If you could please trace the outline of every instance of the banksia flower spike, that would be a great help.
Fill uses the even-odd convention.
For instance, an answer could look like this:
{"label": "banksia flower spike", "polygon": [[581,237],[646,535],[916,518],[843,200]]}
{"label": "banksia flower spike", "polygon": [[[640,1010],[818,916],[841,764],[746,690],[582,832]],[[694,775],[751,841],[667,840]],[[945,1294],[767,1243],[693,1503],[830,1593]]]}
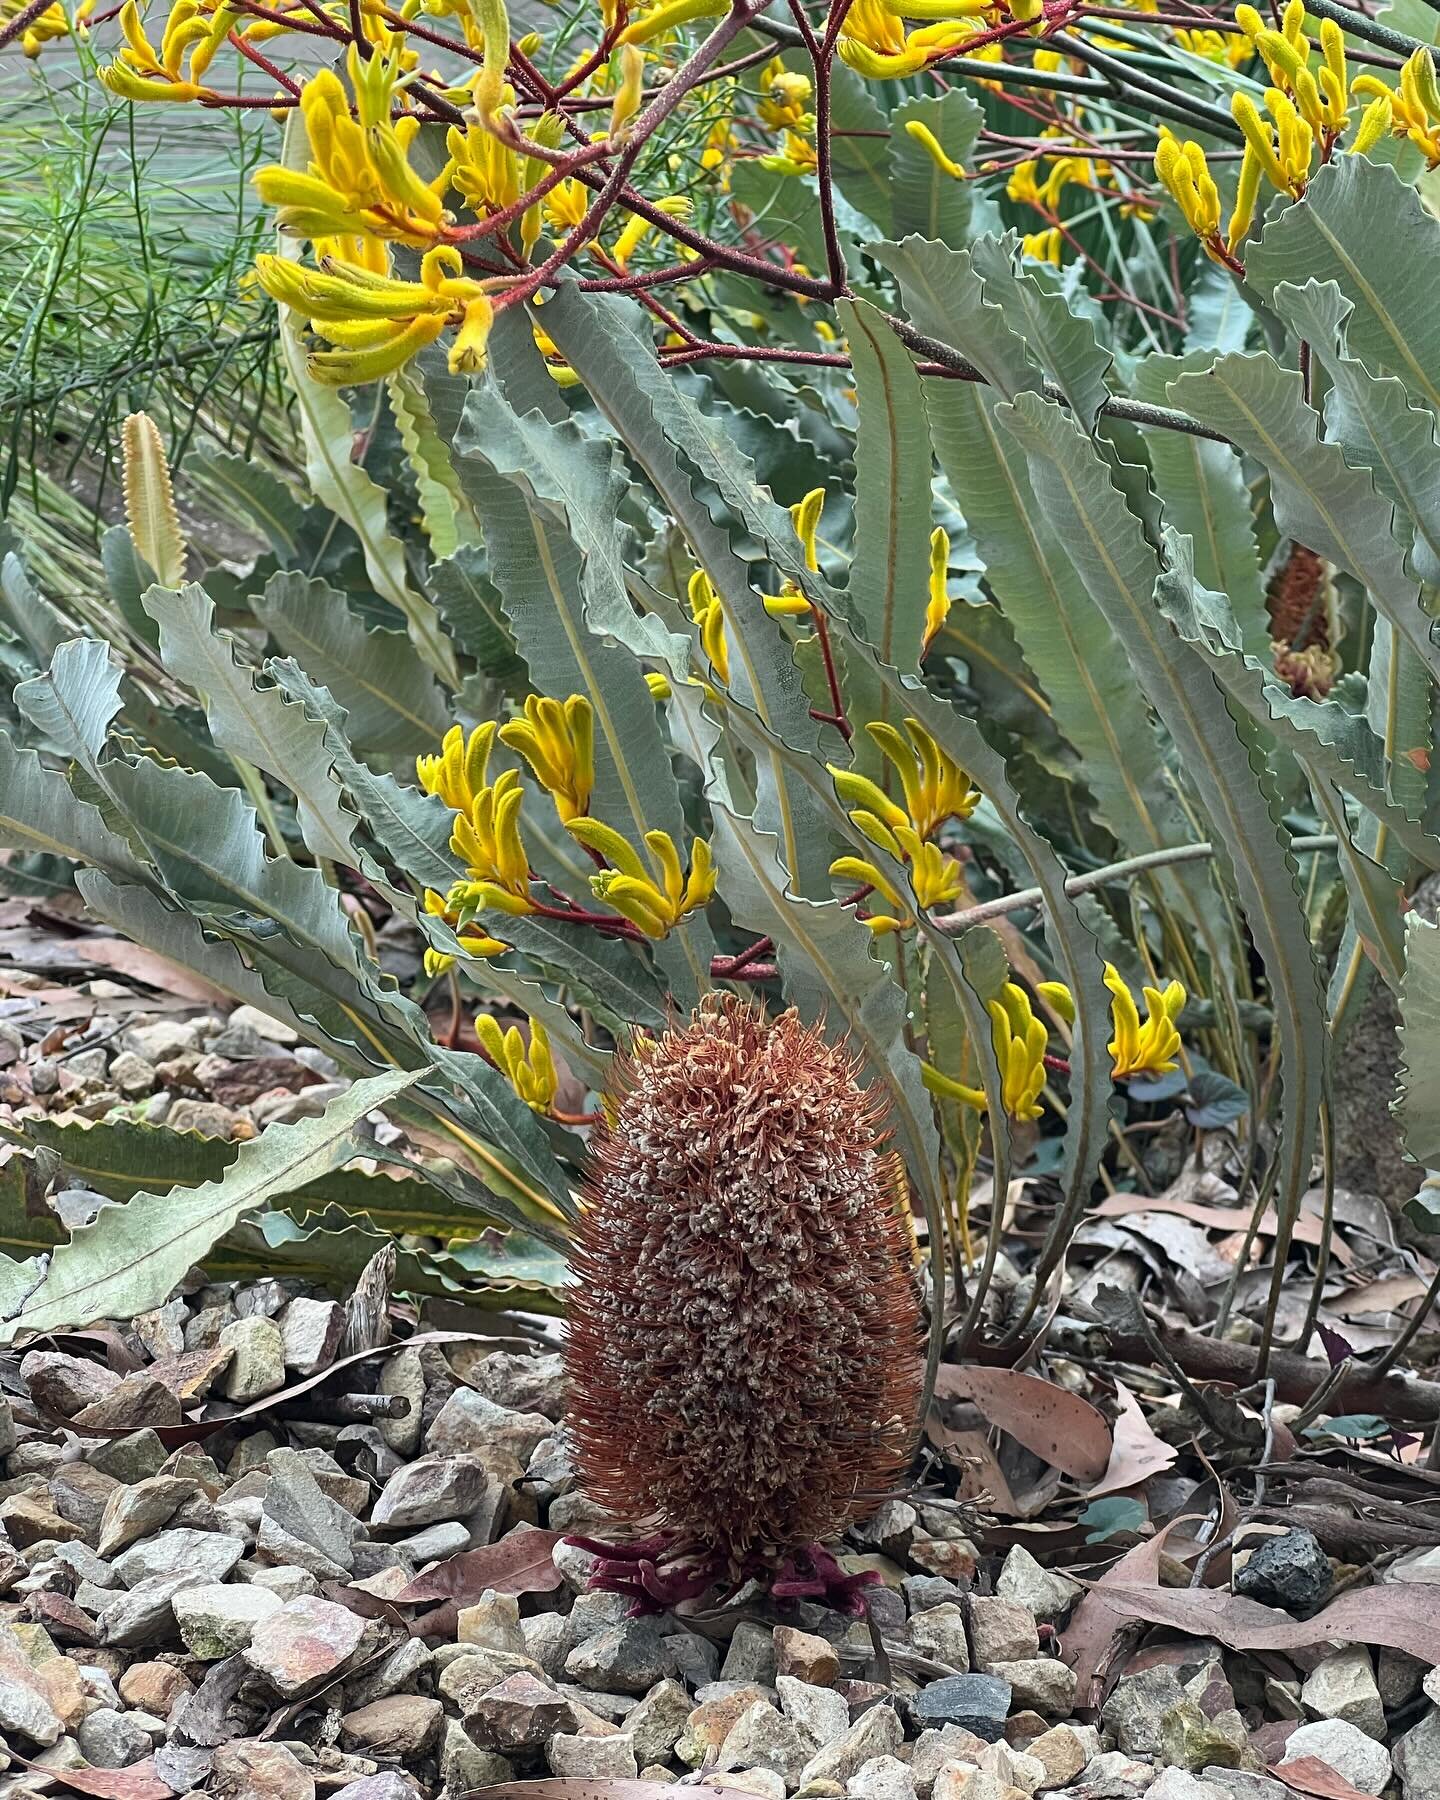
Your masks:
{"label": "banksia flower spike", "polygon": [[569,1316],[570,1418],[585,1490],[619,1519],[653,1534],[624,1546],[578,1541],[601,1554],[594,1585],[627,1593],[645,1611],[758,1578],[779,1598],[820,1597],[857,1611],[864,1577],[848,1578],[821,1544],[876,1507],[903,1472],[911,1449],[921,1389],[920,1329],[905,1219],[903,1169],[887,1141],[881,1091],[857,1086],[855,1057],[789,1012],[771,1021],[759,1007],[730,998],[709,1000],[685,1027],[639,1042],[617,1065],[601,1124],[594,1133]]}

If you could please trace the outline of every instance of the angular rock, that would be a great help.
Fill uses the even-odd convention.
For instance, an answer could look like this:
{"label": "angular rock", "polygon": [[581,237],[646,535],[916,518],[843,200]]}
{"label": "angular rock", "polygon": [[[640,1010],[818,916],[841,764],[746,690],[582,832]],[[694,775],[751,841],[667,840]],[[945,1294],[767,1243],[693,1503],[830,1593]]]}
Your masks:
{"label": "angular rock", "polygon": [[773,1684],[777,1667],[772,1628],[752,1621],[742,1621],[735,1626],[720,1672],[720,1679],[741,1682],[753,1682],[763,1685]]}
{"label": "angular rock", "polygon": [[257,1625],[283,1608],[281,1598],[264,1588],[251,1585],[210,1583],[184,1590],[173,1598],[173,1609],[180,1635],[190,1653],[201,1661],[217,1661],[246,1649]]}
{"label": "angular rock", "polygon": [[956,1763],[978,1766],[981,1758],[989,1747],[988,1741],[958,1724],[923,1730],[913,1748],[910,1767],[919,1800],[929,1800],[930,1793],[942,1769]]}
{"label": "angular rock", "polygon": [[308,1571],[299,1567],[263,1565],[246,1561],[238,1564],[234,1573],[234,1580],[263,1588],[273,1593],[284,1603],[303,1596],[319,1595],[320,1589],[316,1577]]}
{"label": "angular rock", "polygon": [[1404,1800],[1440,1800],[1440,1712],[1433,1708],[1419,1722],[1396,1741],[1393,1751],[1394,1768],[1399,1777]]}
{"label": "angular rock", "polygon": [[89,1460],[93,1466],[127,1484],[141,1481],[158,1473],[166,1461],[166,1451],[157,1434],[152,1429],[144,1429],[120,1438],[106,1440],[91,1452]]}
{"label": "angular rock", "polygon": [[632,1740],[638,1766],[669,1760],[692,1709],[686,1690],[677,1681],[668,1678],[659,1682],[622,1717],[621,1731]]}
{"label": "angular rock", "polygon": [[294,1699],[340,1672],[356,1653],[364,1633],[364,1619],[331,1601],[311,1597],[292,1600],[257,1625],[243,1654],[249,1666],[267,1679],[283,1699]]}
{"label": "angular rock", "polygon": [[778,1773],[790,1788],[796,1785],[800,1772],[818,1747],[808,1734],[765,1699],[751,1704],[734,1723],[721,1745],[717,1766],[722,1771],[762,1768]]}
{"label": "angular rock", "polygon": [[1194,1772],[1209,1766],[1239,1767],[1251,1760],[1248,1732],[1240,1715],[1234,1707],[1218,1709],[1213,1717],[1207,1715],[1193,1697],[1187,1696],[1165,1714],[1161,1724],[1160,1757],[1165,1764]]}
{"label": "angular rock", "polygon": [[776,1672],[815,1686],[830,1687],[839,1676],[840,1662],[834,1648],[827,1639],[791,1626],[778,1626],[773,1632],[773,1646]]}
{"label": "angular rock", "polygon": [[60,1352],[29,1351],[20,1361],[20,1375],[36,1406],[47,1412],[69,1419],[89,1405],[102,1399],[120,1383],[121,1377],[102,1364]]}
{"label": "angular rock", "polygon": [[999,1741],[1012,1700],[1009,1682],[995,1675],[970,1673],[933,1681],[908,1698],[910,1710],[918,1726],[960,1725],[989,1742]]}
{"label": "angular rock", "polygon": [[847,1782],[845,1792],[853,1800],[917,1800],[916,1790],[909,1768],[896,1757],[886,1755],[870,1759]]}
{"label": "angular rock", "polygon": [[457,1615],[456,1637],[458,1642],[501,1651],[511,1656],[528,1656],[532,1655],[519,1615],[519,1602],[517,1596],[486,1591],[475,1604],[460,1609]]}
{"label": "angular rock", "polygon": [[85,1463],[63,1463],[50,1477],[49,1491],[51,1504],[62,1518],[81,1527],[89,1541],[96,1541],[107,1501],[119,1485],[113,1478]]}
{"label": "angular rock", "polygon": [[1354,1787],[1367,1794],[1379,1794],[1391,1778],[1392,1766],[1390,1752],[1354,1725],[1340,1720],[1325,1720],[1301,1725],[1287,1738],[1284,1759],[1276,1766],[1276,1773],[1283,1781],[1286,1762],[1314,1756],[1332,1768]]}
{"label": "angular rock", "polygon": [[[571,1637],[568,1618],[564,1614],[545,1612],[519,1620],[525,1654],[540,1666],[548,1677],[563,1678],[565,1660],[571,1647]],[[465,1628],[463,1610],[457,1628],[457,1633]],[[691,1705],[687,1696],[683,1713],[688,1714]]]}
{"label": "angular rock", "polygon": [[285,1344],[281,1331],[273,1320],[262,1315],[239,1319],[224,1327],[219,1338],[219,1348],[233,1351],[233,1358],[224,1376],[222,1387],[227,1398],[242,1405],[251,1403],[283,1388],[286,1380]]}
{"label": "angular rock", "polygon": [[1100,1717],[1113,1734],[1120,1750],[1130,1757],[1156,1757],[1160,1751],[1163,1722],[1167,1714],[1187,1698],[1177,1670],[1170,1664],[1160,1664],[1122,1676],[1106,1701]]}
{"label": "angular rock", "polygon": [[122,1674],[118,1686],[119,1695],[124,1704],[166,1719],[175,1706],[194,1692],[194,1685],[181,1669],[171,1664],[154,1661],[142,1661],[133,1664]]}
{"label": "angular rock", "polygon": [[675,1754],[680,1761],[693,1768],[698,1768],[712,1751],[717,1752],[733,1725],[749,1706],[767,1697],[757,1685],[745,1684],[729,1692],[700,1701],[689,1715],[676,1745]]}
{"label": "angular rock", "polygon": [[958,1604],[946,1603],[940,1606],[913,1614],[908,1622],[907,1631],[912,1646],[921,1657],[947,1665],[958,1674],[968,1673],[970,1668],[969,1652],[964,1611]]}
{"label": "angular rock", "polygon": [[22,1739],[37,1747],[48,1748],[61,1738],[65,1726],[27,1664],[0,1650],[0,1743]]}
{"label": "angular rock", "polygon": [[1302,1704],[1312,1717],[1322,1719],[1340,1719],[1352,1724],[1379,1742],[1384,1742],[1387,1734],[1385,1712],[1368,1649],[1356,1643],[1326,1657],[1313,1668],[1303,1684],[1301,1695]]}
{"label": "angular rock", "polygon": [[1161,1771],[1146,1791],[1153,1800],[1229,1800],[1227,1789],[1179,1767],[1171,1766]]}
{"label": "angular rock", "polygon": [[0,1500],[0,1537],[6,1538],[15,1548],[24,1549],[33,1544],[49,1541],[64,1542],[85,1538],[84,1527],[64,1519],[44,1498],[28,1493],[19,1493]]}
{"label": "angular rock", "polygon": [[119,1485],[108,1499],[100,1522],[96,1549],[100,1558],[112,1558],[132,1544],[159,1531],[173,1516],[178,1507],[198,1492],[194,1482],[169,1476],[157,1476],[129,1485]]}
{"label": "angular rock", "polygon": [[974,1651],[977,1667],[988,1672],[992,1663],[1030,1660],[1039,1655],[1039,1641],[1035,1618],[1026,1606],[998,1596],[973,1596],[970,1609]]}
{"label": "angular rock", "polygon": [[184,1576],[200,1581],[221,1582],[226,1578],[244,1553],[244,1543],[238,1539],[219,1532],[180,1528],[162,1531],[132,1545],[112,1559],[114,1570],[128,1586],[133,1587],[146,1580]]}
{"label": "angular rock", "polygon": [[1027,1707],[1048,1718],[1066,1718],[1073,1708],[1077,1686],[1076,1671],[1055,1657],[1038,1657],[1016,1662],[994,1662],[988,1672],[1010,1684],[1012,1706]]}
{"label": "angular rock", "polygon": [[872,1758],[882,1756],[898,1756],[905,1737],[900,1719],[892,1706],[882,1704],[873,1707],[859,1717],[842,1738],[818,1751],[803,1768],[800,1775],[800,1785],[804,1787],[821,1780],[845,1784]]}
{"label": "angular rock", "polygon": [[176,1020],[162,1019],[130,1027],[121,1036],[121,1048],[154,1064],[199,1051],[200,1040],[194,1026]]}
{"label": "angular rock", "polygon": [[565,1672],[570,1680],[587,1689],[643,1695],[660,1680],[678,1673],[675,1659],[664,1640],[665,1630],[657,1619],[644,1616],[611,1626],[578,1645],[566,1659]]}
{"label": "angular rock", "polygon": [[845,1735],[851,1723],[849,1709],[843,1697],[832,1689],[817,1687],[788,1676],[776,1676],[776,1688],[782,1711],[812,1743],[812,1752],[836,1742]]}
{"label": "angular rock", "polygon": [[315,1800],[315,1782],[312,1775],[293,1753],[283,1745],[268,1741],[242,1739],[222,1745],[215,1750],[213,1762],[213,1792],[222,1800]]}
{"label": "angular rock", "polygon": [[153,1745],[150,1736],[135,1720],[133,1715],[105,1706],[93,1711],[79,1724],[76,1743],[91,1767],[105,1769],[123,1769],[150,1755]]}
{"label": "angular rock", "polygon": [[633,1740],[624,1734],[599,1736],[582,1733],[577,1734],[557,1733],[546,1745],[547,1762],[553,1775],[564,1777],[583,1777],[593,1779],[633,1778],[639,1773]]}
{"label": "angular rock", "polygon": [[207,1397],[216,1381],[232,1364],[235,1353],[233,1346],[216,1344],[210,1347],[183,1351],[153,1363],[147,1373],[171,1392],[184,1408]]}
{"label": "angular rock", "polygon": [[469,1386],[499,1406],[513,1411],[543,1414],[552,1420],[559,1420],[563,1414],[565,1391],[564,1357],[557,1353],[535,1355],[497,1351],[466,1367],[465,1378]]}
{"label": "angular rock", "polygon": [[1291,1528],[1279,1535],[1263,1537],[1242,1563],[1237,1563],[1232,1579],[1233,1591],[1266,1604],[1307,1615],[1317,1608],[1329,1593],[1333,1578],[1331,1566],[1318,1540],[1307,1529]]}
{"label": "angular rock", "polygon": [[414,1694],[395,1694],[344,1714],[341,1719],[342,1742],[350,1749],[388,1759],[410,1760],[423,1756],[438,1738],[443,1720],[443,1708],[438,1700]]}
{"label": "angular rock", "polygon": [[571,1702],[545,1682],[529,1674],[515,1673],[478,1697],[464,1716],[464,1725],[473,1742],[484,1748],[502,1752],[540,1749],[554,1734],[572,1732],[577,1719]]}
{"label": "angular rock", "polygon": [[322,1491],[306,1459],[293,1450],[277,1449],[270,1454],[270,1479],[265,1492],[258,1545],[277,1562],[296,1565],[323,1579],[344,1579],[354,1568],[354,1542],[363,1533],[359,1521]]}
{"label": "angular rock", "polygon": [[109,1064],[108,1078],[121,1094],[130,1098],[137,1098],[150,1093],[155,1085],[156,1075],[154,1064],[130,1051],[122,1051]]}
{"label": "angular rock", "polygon": [[136,1582],[134,1586],[107,1597],[96,1621],[101,1643],[114,1648],[148,1645],[170,1637],[174,1630],[173,1600],[178,1593],[207,1581],[204,1574],[185,1573],[149,1576]]}
{"label": "angular rock", "polygon": [[519,1412],[497,1404],[470,1388],[457,1388],[438,1413],[426,1436],[429,1450],[444,1455],[464,1455],[495,1448],[508,1449],[523,1465],[543,1438],[551,1434],[552,1422],[542,1414]]}
{"label": "angular rock", "polygon": [[1043,1568],[1024,1546],[1016,1545],[1008,1552],[996,1586],[999,1597],[1025,1609],[1036,1619],[1055,1625],[1063,1620],[1083,1591],[1077,1583],[1054,1571]]}
{"label": "angular rock", "polygon": [[284,1360],[288,1368],[302,1377],[314,1374],[336,1359],[345,1334],[345,1315],[343,1307],[333,1301],[301,1296],[292,1300],[280,1316]]}
{"label": "angular rock", "polygon": [[489,1479],[483,1464],[474,1457],[461,1455],[430,1455],[405,1465],[393,1475],[374,1504],[370,1521],[372,1528],[411,1529],[461,1519],[475,1510],[482,1502]]}
{"label": "angular rock", "polygon": [[397,1772],[392,1770],[360,1778],[331,1791],[330,1800],[416,1800],[416,1788]]}
{"label": "angular rock", "polygon": [[483,1750],[472,1741],[459,1720],[446,1719],[443,1724],[439,1763],[441,1780],[447,1794],[457,1796],[512,1779],[514,1767],[507,1759],[494,1752]]}
{"label": "angular rock", "polygon": [[1057,1724],[1027,1744],[1025,1752],[1044,1766],[1045,1775],[1038,1785],[1037,1792],[1066,1786],[1077,1778],[1094,1752],[1093,1732],[1084,1736],[1071,1724]]}

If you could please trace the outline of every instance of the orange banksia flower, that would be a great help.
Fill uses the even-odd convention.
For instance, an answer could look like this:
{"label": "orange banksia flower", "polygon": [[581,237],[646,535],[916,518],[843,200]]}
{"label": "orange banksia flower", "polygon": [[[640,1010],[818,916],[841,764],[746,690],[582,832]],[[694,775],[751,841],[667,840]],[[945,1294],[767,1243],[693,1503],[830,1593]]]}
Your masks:
{"label": "orange banksia flower", "polygon": [[595,1581],[652,1608],[759,1576],[779,1598],[809,1595],[855,1605],[857,1586],[819,1545],[874,1508],[906,1468],[920,1399],[919,1315],[903,1208],[904,1172],[887,1139],[882,1091],[858,1087],[856,1058],[790,1011],[771,1021],[760,1007],[729,998],[709,1000],[685,1027],[639,1043],[619,1064],[594,1138],[568,1319],[569,1416],[585,1490],[624,1523],[659,1528],[654,1536],[625,1546],[586,1544],[602,1554]]}

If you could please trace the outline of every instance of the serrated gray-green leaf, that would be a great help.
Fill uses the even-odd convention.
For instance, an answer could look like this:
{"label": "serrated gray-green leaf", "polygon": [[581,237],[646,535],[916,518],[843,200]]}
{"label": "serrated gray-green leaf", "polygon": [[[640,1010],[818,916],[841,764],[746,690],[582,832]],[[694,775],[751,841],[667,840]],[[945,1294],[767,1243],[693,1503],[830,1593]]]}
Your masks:
{"label": "serrated gray-green leaf", "polygon": [[0,618],[4,618],[41,664],[46,664],[57,646],[70,635],[72,629],[34,585],[18,552],[0,545]]}
{"label": "serrated gray-green leaf", "polygon": [[[1079,775],[1093,796],[1095,815],[1129,855],[1189,842],[1193,832],[1169,784],[1159,743],[1146,711],[1137,705],[1133,679],[1124,661],[1114,655],[1114,633],[1071,560],[1067,543],[1035,495],[1024,452],[996,423],[997,396],[978,385],[933,379],[929,384],[932,428],[939,459],[962,506],[986,567],[987,579],[1053,709],[1055,724],[1080,757]],[[1160,879],[1163,890],[1194,917],[1210,913],[1210,929],[1220,929],[1205,873],[1175,870]]]}
{"label": "serrated gray-green leaf", "polygon": [[1011,231],[998,238],[988,234],[977,239],[969,248],[971,267],[979,279],[985,299],[998,308],[1004,318],[1022,323],[1024,344],[1043,372],[1054,381],[1084,428],[1091,432],[1101,407],[1109,397],[1108,379],[1114,358],[1097,343],[1092,323],[1074,312],[1062,294],[1045,286],[1036,270],[1023,268],[1019,263],[1018,234]]}
{"label": "serrated gray-green leaf", "polygon": [[871,86],[843,63],[831,62],[832,178],[847,202],[887,234],[893,230],[893,202],[887,128],[889,120],[876,101]]}
{"label": "serrated gray-green leaf", "polygon": [[1061,531],[1087,587],[1125,650],[1138,680],[1172,737],[1186,772],[1209,818],[1212,840],[1232,867],[1243,909],[1266,969],[1276,1018],[1286,1112],[1277,1200],[1280,1223],[1270,1312],[1277,1306],[1287,1244],[1307,1187],[1324,1082],[1326,1036],[1320,986],[1293,862],[1280,820],[1280,805],[1250,730],[1228,710],[1222,689],[1164,618],[1154,598],[1159,581],[1177,579],[1174,569],[1163,566],[1093,447],[1061,408],[1034,395],[1022,395],[998,415],[1028,454],[1037,497]]}
{"label": "serrated gray-green leaf", "polygon": [[[1154,481],[1168,523],[1193,540],[1195,576],[1205,587],[1227,595],[1247,651],[1256,656],[1268,657],[1272,631],[1266,607],[1258,548],[1252,522],[1252,505],[1240,458],[1231,446],[1186,433],[1156,428],[1143,433]],[[1214,354],[1197,350],[1184,359],[1150,354],[1138,361],[1133,389],[1135,399],[1168,405],[1168,383],[1181,373],[1209,366]]]}
{"label": "serrated gray-green leaf", "polygon": [[792,248],[808,268],[825,268],[825,242],[817,192],[809,178],[767,170],[757,159],[737,162],[731,176],[730,196],[750,210],[756,231]]}
{"label": "serrated gray-green leaf", "polygon": [[156,642],[155,629],[140,603],[142,593],[154,582],[154,574],[137,551],[127,527],[116,524],[103,532],[100,539],[101,557],[108,591],[127,626],[138,641],[153,649]]}
{"label": "serrated gray-green leaf", "polygon": [[[279,325],[279,347],[295,400],[310,485],[317,498],[353,530],[360,543],[370,581],[378,593],[401,611],[414,646],[428,667],[451,689],[459,683],[453,649],[440,626],[433,604],[411,586],[402,543],[388,528],[384,492],[362,465],[353,460],[351,417],[339,393],[312,380],[307,371],[299,321],[282,307]],[[293,260],[300,252],[293,239],[279,238],[278,254]],[[292,134],[287,130],[287,155]]]}
{"label": "serrated gray-green leaf", "polygon": [[13,691],[16,707],[59,753],[88,764],[98,759],[110,725],[120,707],[120,687],[124,669],[103,639],[75,638],[56,646],[47,672],[18,684]]}
{"label": "serrated gray-green leaf", "polygon": [[43,764],[37,752],[16,746],[7,733],[0,729],[0,847],[25,853],[40,852],[107,869],[123,878],[142,879],[141,871],[127,841],[109,828],[97,807],[75,796],[61,774]]}
{"label": "serrated gray-green leaf", "polygon": [[1348,463],[1370,469],[1380,492],[1399,507],[1414,530],[1413,569],[1417,580],[1431,585],[1440,580],[1440,447],[1436,441],[1436,415],[1428,406],[1412,404],[1402,382],[1394,376],[1374,376],[1355,358],[1346,353],[1347,321],[1354,309],[1335,283],[1310,281],[1301,286],[1278,283],[1273,296],[1277,311],[1312,347],[1333,383],[1325,399],[1326,434],[1339,445]]}
{"label": "serrated gray-green leaf", "polygon": [[1348,351],[1373,372],[1396,374],[1413,396],[1440,412],[1440,317],[1433,299],[1440,285],[1440,229],[1415,190],[1394,171],[1363,156],[1340,155],[1318,170],[1303,200],[1284,209],[1246,251],[1246,279],[1269,298],[1277,286],[1302,274],[1317,282],[1333,280],[1355,308],[1347,327]]}
{"label": "serrated gray-green leaf", "polygon": [[1356,930],[1365,949],[1389,988],[1398,993],[1403,978],[1405,953],[1403,916],[1405,908],[1404,884],[1367,852],[1362,833],[1351,829],[1340,791],[1332,783],[1320,777],[1310,783],[1318,815],[1325,829],[1335,834],[1340,871],[1350,902],[1349,924]]}
{"label": "serrated gray-green leaf", "polygon": [[312,679],[326,687],[347,712],[347,737],[356,750],[384,756],[411,757],[435,749],[450,723],[444,695],[430,671],[406,649],[406,640],[398,633],[366,626],[347,606],[344,596],[324,581],[287,571],[272,576],[251,606],[256,618],[266,627],[284,655],[293,657]]}
{"label": "serrated gray-green leaf", "polygon": [[1319,418],[1304,401],[1301,376],[1264,354],[1222,356],[1207,372],[1183,374],[1169,385],[1171,400],[1254,456],[1269,472],[1273,508],[1278,529],[1338,564],[1368,589],[1376,608],[1387,617],[1436,678],[1440,678],[1440,647],[1432,638],[1432,623],[1420,608],[1418,583],[1407,571],[1408,535],[1397,537],[1394,506],[1383,499],[1369,470],[1351,468],[1338,446],[1321,438]]}
{"label": "serrated gray-green leaf", "polygon": [[[969,184],[942,169],[927,148],[906,130],[911,122],[927,127],[951,161],[964,165],[969,159],[984,118],[983,110],[967,91],[956,86],[948,92],[907,98],[891,114],[889,156],[893,209],[891,231],[900,238],[913,234],[959,248],[965,241],[971,213]],[[823,267],[823,258],[810,266]]]}
{"label": "serrated gray-green leaf", "polygon": [[153,586],[144,597],[145,608],[159,628],[161,658],[172,677],[198,692],[216,745],[269,774],[294,792],[302,836],[314,856],[352,867],[357,862],[352,840],[357,818],[347,804],[335,773],[335,758],[324,723],[263,679],[262,673],[249,663],[233,636],[216,628],[214,604],[204,589],[192,583],[179,590]]}
{"label": "serrated gray-green leaf", "polygon": [[409,879],[443,893],[464,871],[449,845],[455,814],[436,796],[404,784],[391,774],[375,772],[353,752],[348,742],[346,712],[328,688],[316,684],[293,658],[272,659],[266,670],[279,690],[314,713],[329,726],[326,741],[337,775],[366,826],[387,855]]}
{"label": "serrated gray-green leaf", "polygon": [[[570,282],[546,303],[546,328],[641,466],[684,533],[721,600],[731,658],[731,689],[740,703],[752,706],[775,735],[817,753],[822,744],[798,667],[778,624],[765,610],[759,584],[736,550],[732,537],[737,526],[749,533],[803,592],[820,598],[830,592],[806,566],[787,513],[754,483],[753,468],[727,437],[657,365],[649,341],[639,336],[632,309],[584,295]],[[775,832],[793,885],[804,894],[828,892],[829,845],[812,803],[789,785],[778,759],[767,755],[757,769],[759,827]],[[724,512],[718,518],[696,487],[696,475],[714,491]]]}
{"label": "serrated gray-green leaf", "polygon": [[367,1112],[392,1100],[415,1079],[413,1072],[394,1071],[357,1083],[330,1101],[321,1117],[274,1127],[242,1148],[221,1178],[196,1188],[176,1187],[165,1193],[142,1192],[124,1205],[103,1207],[91,1224],[77,1228],[68,1243],[55,1249],[44,1280],[0,1327],[0,1341],[11,1341],[18,1330],[50,1331],[83,1325],[97,1318],[127,1319],[163,1303],[186,1272],[244,1215],[324,1174],[357,1153],[355,1131]]}
{"label": "serrated gray-green leaf", "polygon": [[481,674],[502,684],[507,689],[524,686],[525,664],[517,651],[505,619],[499,596],[488,574],[488,562],[484,549],[465,545],[454,556],[431,565],[427,581],[444,624],[461,649],[474,658]]}
{"label": "serrated gray-green leaf", "polygon": [[922,384],[911,357],[877,310],[861,301],[839,301],[835,310],[851,354],[858,413],[855,459],[855,544],[846,592],[868,638],[884,662],[908,673],[919,668],[928,598],[932,451]]}
{"label": "serrated gray-green leaf", "polygon": [[1398,1092],[1391,1106],[1399,1122],[1406,1151],[1417,1162],[1428,1168],[1440,1167],[1440,1062],[1433,1050],[1440,1033],[1440,930],[1412,911],[1405,921],[1406,963],[1400,998],[1400,1068]]}
{"label": "serrated gray-green leaf", "polygon": [[868,246],[870,253],[896,276],[908,318],[919,331],[960,352],[976,365],[999,394],[1007,399],[1022,391],[1040,386],[1040,375],[1019,335],[1011,330],[997,305],[987,299],[971,264],[969,253],[912,237],[900,243],[880,243]]}
{"label": "serrated gray-green leaf", "polygon": [[441,558],[451,555],[464,543],[477,540],[475,519],[457,483],[447,449],[436,426],[422,382],[414,372],[404,368],[387,376],[385,384],[391,411],[416,484],[422,524],[434,556]]}

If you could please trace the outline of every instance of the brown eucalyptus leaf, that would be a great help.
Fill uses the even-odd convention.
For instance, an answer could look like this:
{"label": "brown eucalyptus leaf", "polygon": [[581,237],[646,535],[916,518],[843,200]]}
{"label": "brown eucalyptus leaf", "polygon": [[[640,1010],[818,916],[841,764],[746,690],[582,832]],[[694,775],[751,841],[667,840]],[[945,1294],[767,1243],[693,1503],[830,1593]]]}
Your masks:
{"label": "brown eucalyptus leaf", "polygon": [[1104,1603],[1120,1616],[1140,1619],[1199,1637],[1213,1637],[1229,1649],[1240,1651],[1287,1651],[1332,1641],[1400,1650],[1432,1666],[1440,1646],[1435,1629],[1433,1593],[1424,1585],[1398,1582],[1348,1591],[1308,1621],[1297,1621],[1284,1612],[1220,1589],[1172,1589],[1105,1583]]}
{"label": "brown eucalyptus leaf", "polygon": [[1086,1400],[1035,1375],[1012,1369],[944,1364],[938,1372],[935,1390],[936,1398],[969,1400],[989,1422],[1010,1434],[1020,1444],[1077,1481],[1088,1484],[1104,1478],[1112,1453],[1112,1431],[1101,1413]]}
{"label": "brown eucalyptus leaf", "polygon": [[1176,1461],[1180,1452],[1155,1434],[1130,1390],[1120,1381],[1116,1385],[1121,1408],[1115,1427],[1110,1461],[1100,1482],[1086,1493],[1092,1499],[1134,1487],[1151,1475],[1169,1469]]}
{"label": "brown eucalyptus leaf", "polygon": [[156,1774],[153,1757],[125,1768],[112,1770],[88,1768],[79,1770],[51,1768],[28,1760],[8,1745],[7,1752],[13,1760],[53,1781],[82,1794],[93,1796],[98,1800],[174,1800],[174,1790]]}
{"label": "brown eucalyptus leaf", "polygon": [[1315,1756],[1300,1756],[1290,1761],[1266,1766],[1266,1773],[1285,1783],[1292,1790],[1324,1800],[1366,1800],[1366,1796],[1331,1766]]}
{"label": "brown eucalyptus leaf", "polygon": [[487,1590],[517,1595],[552,1591],[562,1579],[553,1559],[553,1550],[564,1534],[538,1529],[516,1530],[497,1543],[457,1553],[423,1572],[393,1598],[396,1605],[448,1600],[466,1604],[476,1599]]}

